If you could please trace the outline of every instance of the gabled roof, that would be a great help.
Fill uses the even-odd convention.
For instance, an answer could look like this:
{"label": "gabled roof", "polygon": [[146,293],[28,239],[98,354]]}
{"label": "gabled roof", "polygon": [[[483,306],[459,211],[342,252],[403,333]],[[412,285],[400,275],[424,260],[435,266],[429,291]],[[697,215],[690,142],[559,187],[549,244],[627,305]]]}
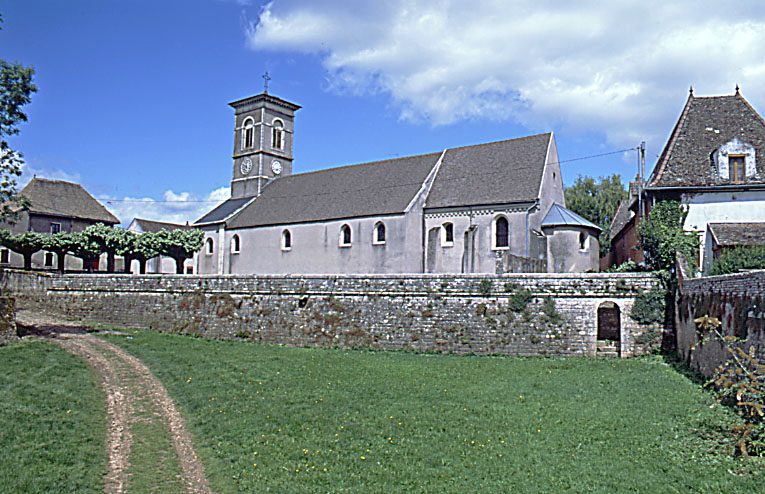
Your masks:
{"label": "gabled roof", "polygon": [[577,214],[558,204],[553,203],[551,206],[541,224],[541,228],[557,226],[571,226],[584,227],[594,229],[600,232],[601,228]]}
{"label": "gabled roof", "polygon": [[722,222],[718,223],[708,223],[708,227],[718,246],[756,245],[765,245],[765,222]]}
{"label": "gabled roof", "polygon": [[187,224],[180,224],[155,221],[137,218],[134,218],[128,228],[129,231],[133,231],[134,225],[138,227],[141,232],[148,232],[155,233],[163,229],[168,231],[178,229],[191,229],[192,227]]}
{"label": "gabled roof", "polygon": [[532,136],[447,150],[426,202],[426,208],[437,208],[461,206],[497,204],[537,200],[548,150],[552,136],[551,132]]}
{"label": "gabled roof", "polygon": [[[330,169],[281,177],[268,183],[259,197],[235,215],[228,223],[228,228],[234,228],[318,221],[355,217],[403,213],[436,163],[441,153],[429,154]],[[207,216],[197,222],[203,222]]]}
{"label": "gabled roof", "polygon": [[320,221],[357,217],[402,214],[422,188],[428,176],[442,157],[442,161],[426,201],[426,208],[435,208],[498,204],[536,200],[552,135],[548,133],[529,137],[451,149],[441,152],[329,169],[313,172],[280,177],[268,183],[258,198],[239,198],[228,201],[198,220],[196,224],[226,221],[228,228],[235,228]]}
{"label": "gabled roof", "polygon": [[729,181],[721,180],[717,173],[711,154],[722,145],[736,138],[743,142],[750,144],[755,148],[757,175],[747,179],[747,183],[765,183],[765,130],[765,121],[738,92],[732,96],[695,97],[691,93],[680,117],[648,181],[648,187],[681,187],[727,185]]}
{"label": "gabled roof", "polygon": [[618,206],[617,210],[609,226],[609,240],[611,240],[619,234],[632,217],[630,208],[632,201],[630,197],[622,200]]}
{"label": "gabled roof", "polygon": [[111,213],[79,184],[57,180],[44,179],[35,177],[21,190],[20,194],[27,198],[30,202],[29,212],[84,219],[111,224],[119,223],[119,219]]}

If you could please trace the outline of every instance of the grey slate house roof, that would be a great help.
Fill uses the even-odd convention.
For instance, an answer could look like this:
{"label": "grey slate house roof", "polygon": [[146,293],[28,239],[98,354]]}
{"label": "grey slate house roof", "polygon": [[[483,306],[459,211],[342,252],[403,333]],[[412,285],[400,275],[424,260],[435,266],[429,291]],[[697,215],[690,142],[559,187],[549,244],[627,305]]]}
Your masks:
{"label": "grey slate house roof", "polygon": [[515,139],[447,150],[427,200],[426,208],[437,208],[458,206],[500,204],[515,202],[534,201],[538,196],[545,162],[552,134],[547,133]]}
{"label": "grey slate house roof", "polygon": [[765,222],[722,222],[718,223],[709,223],[708,227],[717,245],[722,246],[757,245],[765,245]]}
{"label": "grey slate house roof", "polygon": [[403,213],[422,187],[443,154],[443,159],[427,198],[426,208],[437,208],[510,203],[535,200],[538,196],[546,158],[552,135],[548,133],[523,138],[451,149],[441,152],[341,167],[307,173],[284,176],[269,182],[257,198],[248,197],[228,200],[198,220],[196,225],[224,222],[232,229],[271,225],[322,221],[355,217],[392,215]]}
{"label": "grey slate house roof", "polygon": [[20,194],[27,198],[31,204],[28,211],[31,214],[35,213],[63,217],[78,218],[111,224],[119,223],[119,219],[111,213],[79,184],[57,180],[44,179],[35,177],[21,190]]}
{"label": "grey slate house roof", "polygon": [[137,218],[134,218],[129,228],[133,226],[134,224],[140,228],[142,232],[148,232],[155,233],[163,229],[168,231],[178,229],[192,229],[191,225],[155,221]]}
{"label": "grey slate house roof", "polygon": [[590,228],[600,232],[601,228],[577,214],[558,204],[552,204],[541,224],[541,228],[557,226],[573,226]]}
{"label": "grey slate house roof", "polygon": [[738,92],[732,96],[695,97],[691,93],[680,117],[648,181],[648,188],[667,187],[693,187],[727,185],[731,182],[719,178],[710,154],[722,145],[737,138],[752,145],[758,157],[756,176],[747,179],[747,183],[765,184],[765,166],[762,162],[765,151],[765,121]]}

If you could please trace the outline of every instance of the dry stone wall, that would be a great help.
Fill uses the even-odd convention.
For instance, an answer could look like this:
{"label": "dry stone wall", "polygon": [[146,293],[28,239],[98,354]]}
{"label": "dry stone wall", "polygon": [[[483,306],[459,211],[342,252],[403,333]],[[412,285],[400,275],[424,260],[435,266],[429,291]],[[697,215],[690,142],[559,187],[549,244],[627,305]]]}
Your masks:
{"label": "dry stone wall", "polygon": [[621,313],[621,356],[640,354],[658,346],[663,335],[662,327],[639,325],[628,316],[636,295],[660,284],[652,275],[629,273],[593,274],[432,275],[255,276],[121,275],[84,275],[46,276],[7,270],[0,277],[0,287],[16,292],[18,304],[95,323],[191,334],[209,338],[246,338],[263,342],[304,346],[367,347],[439,352],[524,355],[594,356],[597,348],[597,308],[606,301],[616,303]]}
{"label": "dry stone wall", "polygon": [[717,341],[709,338],[708,332],[698,328],[694,320],[706,316],[717,318],[721,323],[720,333],[724,336],[732,336],[742,340],[741,345],[748,350],[753,346],[755,354],[761,362],[765,362],[765,313],[762,308],[765,303],[765,271],[754,271],[747,273],[742,273],[682,280],[678,293],[676,321],[678,350],[687,363],[694,369],[709,377],[714,373],[715,368],[726,360],[730,356]]}

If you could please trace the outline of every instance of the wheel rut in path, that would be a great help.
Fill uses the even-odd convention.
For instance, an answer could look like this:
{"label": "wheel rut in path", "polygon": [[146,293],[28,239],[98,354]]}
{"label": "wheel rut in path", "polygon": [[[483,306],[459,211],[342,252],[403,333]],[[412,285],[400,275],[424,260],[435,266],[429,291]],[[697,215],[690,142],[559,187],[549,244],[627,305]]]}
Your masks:
{"label": "wheel rut in path", "polygon": [[[180,478],[159,479],[171,485],[184,486],[188,493],[212,494],[204,472],[204,468],[195,451],[185,423],[163,385],[159,381],[142,362],[119,347],[85,332],[83,327],[74,326],[71,322],[45,320],[43,325],[39,318],[31,315],[19,314],[17,318],[19,323],[34,333],[49,337],[55,343],[70,352],[86,360],[92,367],[106,395],[108,468],[105,477],[105,492],[117,494],[135,491],[130,486],[130,458],[131,448],[140,441],[151,442],[154,438],[137,438],[132,426],[139,422],[161,423],[174,450],[180,472]],[[170,466],[172,472],[179,471]],[[161,472],[167,469],[157,468]]]}

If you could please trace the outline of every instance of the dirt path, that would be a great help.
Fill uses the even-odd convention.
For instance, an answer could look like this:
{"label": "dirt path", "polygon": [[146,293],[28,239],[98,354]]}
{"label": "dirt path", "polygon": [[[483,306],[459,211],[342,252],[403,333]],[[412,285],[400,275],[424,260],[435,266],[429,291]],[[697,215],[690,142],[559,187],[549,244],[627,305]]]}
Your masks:
{"label": "dirt path", "polygon": [[[130,460],[131,449],[136,442],[152,442],[154,437],[142,438],[134,437],[133,425],[139,423],[157,426],[157,422],[161,423],[174,449],[180,471],[180,479],[173,478],[165,479],[168,483],[181,482],[189,493],[211,493],[204,472],[204,468],[196,454],[184,421],[165,389],[142,362],[119,347],[87,333],[84,328],[73,323],[30,312],[18,311],[17,322],[24,332],[51,338],[53,342],[86,360],[94,370],[106,394],[107,410],[107,448],[109,456],[108,472],[105,477],[105,492],[115,494],[128,492],[131,469]],[[164,462],[160,456],[159,460],[166,464],[157,466],[158,472],[173,471],[176,457]]]}

